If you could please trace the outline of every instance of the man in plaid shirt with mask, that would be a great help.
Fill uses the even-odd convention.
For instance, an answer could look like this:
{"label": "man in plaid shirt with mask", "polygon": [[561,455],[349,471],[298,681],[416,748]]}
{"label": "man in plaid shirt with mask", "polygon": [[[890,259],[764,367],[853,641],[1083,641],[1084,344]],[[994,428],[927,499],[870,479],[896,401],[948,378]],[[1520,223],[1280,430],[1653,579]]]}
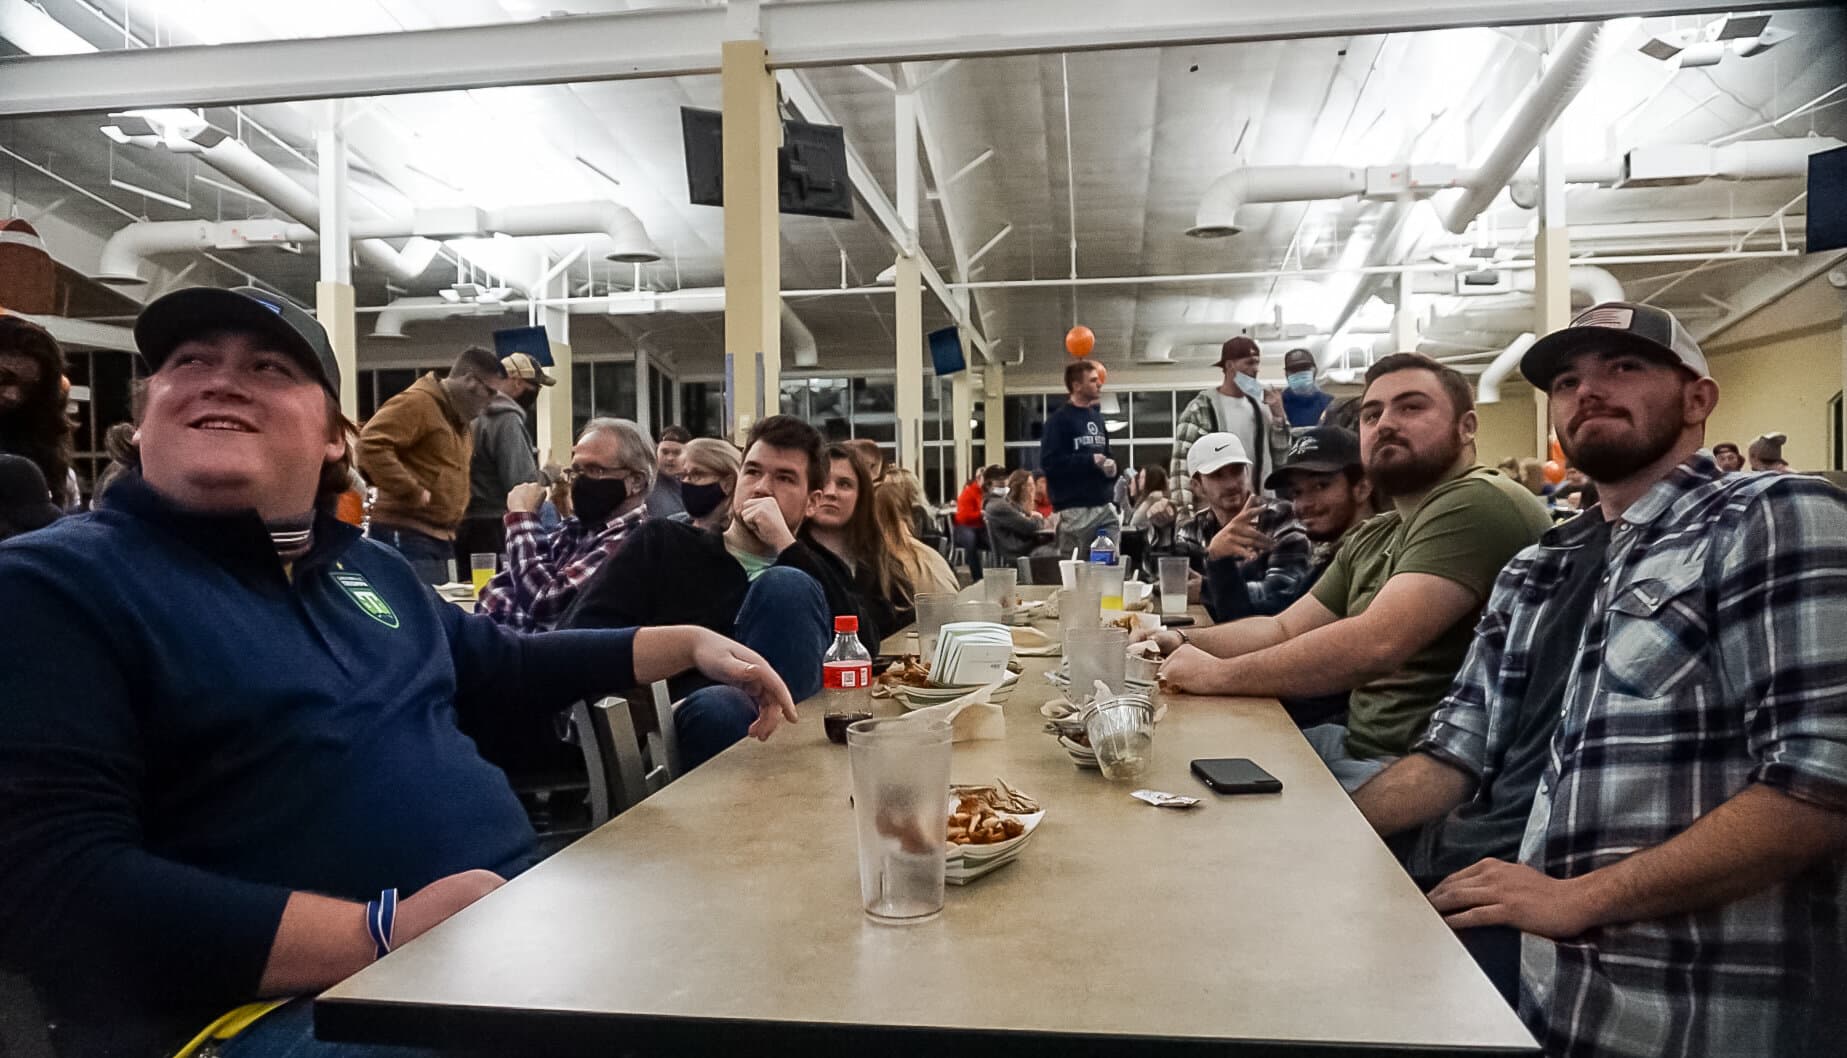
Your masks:
{"label": "man in plaid shirt with mask", "polygon": [[1847,978],[1847,635],[1847,502],[1823,480],[1771,475],[1724,475],[1700,445],[1718,394],[1702,353],[1673,317],[1659,308],[1608,302],[1530,348],[1521,371],[1548,395],[1564,452],[1599,485],[1601,505],[1551,532],[1503,571],[1460,677],[1414,752],[1356,793],[1356,803],[1383,834],[1434,821],[1412,858],[1453,868],[1470,849],[1487,856],[1447,876],[1429,896],[1455,928],[1508,926],[1523,933],[1519,1006],[1549,1055],[1799,1056],[1841,1053]]}

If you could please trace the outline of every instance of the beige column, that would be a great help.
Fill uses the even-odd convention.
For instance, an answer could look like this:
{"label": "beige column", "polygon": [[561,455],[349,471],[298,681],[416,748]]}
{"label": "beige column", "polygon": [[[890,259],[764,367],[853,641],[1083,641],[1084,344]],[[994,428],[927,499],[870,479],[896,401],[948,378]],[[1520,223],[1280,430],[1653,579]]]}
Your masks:
{"label": "beige column", "polygon": [[984,461],[985,465],[1005,465],[1005,382],[1003,365],[995,361],[984,368],[985,397],[984,412],[985,442]]}
{"label": "beige column", "polygon": [[1394,352],[1415,352],[1419,338],[1417,308],[1413,291],[1413,273],[1405,272],[1397,276],[1396,309],[1390,325]]}
{"label": "beige column", "polygon": [[345,109],[341,100],[323,103],[321,122],[316,134],[317,184],[320,206],[320,276],[316,286],[316,315],[332,344],[339,373],[342,412],[349,418],[357,417],[358,397],[355,293],[351,278],[351,246],[348,207],[348,152],[341,126]]}
{"label": "beige column", "polygon": [[[1571,317],[1570,290],[1570,251],[1565,202],[1563,128],[1556,121],[1542,140],[1538,152],[1539,201],[1535,247],[1535,314],[1532,333],[1541,337],[1568,325]],[[1550,421],[1546,394],[1535,390],[1535,456],[1544,459],[1549,447]]]}
{"label": "beige column", "polygon": [[972,429],[974,382],[971,370],[966,369],[952,377],[951,385],[951,406],[949,418],[952,431],[955,474],[957,485],[969,481],[973,474]]}
{"label": "beige column", "polygon": [[902,254],[896,259],[894,328],[896,349],[895,408],[900,463],[909,470],[922,473],[923,372],[922,285],[919,265],[916,257]]}
{"label": "beige column", "polygon": [[781,138],[776,89],[761,40],[728,41],[722,45],[721,91],[723,118],[725,281],[726,294],[725,339],[733,439],[740,443],[758,418],[779,408],[780,340],[780,243],[777,152]]}

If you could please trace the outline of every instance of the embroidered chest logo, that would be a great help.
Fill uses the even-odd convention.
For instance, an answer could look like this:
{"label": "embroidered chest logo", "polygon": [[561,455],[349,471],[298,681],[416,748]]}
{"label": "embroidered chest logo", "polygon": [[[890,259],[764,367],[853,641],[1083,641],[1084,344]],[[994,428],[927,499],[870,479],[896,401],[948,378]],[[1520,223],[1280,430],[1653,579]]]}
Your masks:
{"label": "embroidered chest logo", "polygon": [[1086,422],[1087,433],[1093,436],[1098,435],[1098,425],[1094,422]]}
{"label": "embroidered chest logo", "polygon": [[394,611],[362,575],[352,571],[337,570],[330,573],[331,578],[360,609],[379,623],[389,628],[396,629],[401,625]]}

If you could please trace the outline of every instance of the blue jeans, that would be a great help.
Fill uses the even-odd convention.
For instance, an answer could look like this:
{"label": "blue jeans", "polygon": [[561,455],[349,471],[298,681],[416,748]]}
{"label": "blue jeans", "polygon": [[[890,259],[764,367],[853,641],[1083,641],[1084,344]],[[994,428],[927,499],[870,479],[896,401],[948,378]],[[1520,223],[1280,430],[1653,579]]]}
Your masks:
{"label": "blue jeans", "polygon": [[454,544],[412,529],[374,523],[369,528],[370,537],[393,548],[405,557],[421,580],[429,584],[447,583],[453,579],[451,564],[454,558]]}
{"label": "blue jeans", "polygon": [[1355,758],[1350,755],[1347,746],[1348,728],[1339,724],[1322,724],[1303,730],[1304,736],[1345,790],[1350,794],[1396,760],[1395,756],[1375,758]]}
{"label": "blue jeans", "polygon": [[[776,566],[763,572],[751,586],[734,622],[733,639],[763,656],[782,679],[797,703],[817,694],[822,684],[821,658],[832,641],[831,619],[822,590],[812,577],[798,570]],[[683,769],[689,770],[743,738],[758,712],[749,696],[734,688],[713,685],[694,692],[675,708],[674,723],[680,747]]]}

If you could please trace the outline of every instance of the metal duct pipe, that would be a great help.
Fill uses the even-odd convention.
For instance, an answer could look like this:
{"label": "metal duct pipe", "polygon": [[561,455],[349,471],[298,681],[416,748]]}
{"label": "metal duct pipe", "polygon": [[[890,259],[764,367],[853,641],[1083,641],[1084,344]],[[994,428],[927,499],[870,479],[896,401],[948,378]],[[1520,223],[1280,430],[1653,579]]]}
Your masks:
{"label": "metal duct pipe", "polygon": [[[705,314],[725,311],[724,288],[689,288],[660,294],[642,292],[614,295],[606,299],[570,299],[562,307],[572,314],[649,315],[658,313]],[[529,301],[454,303],[438,297],[399,297],[381,309],[360,308],[356,311],[378,313],[370,337],[391,340],[404,339],[404,327],[410,322],[464,316],[493,316],[529,307]],[[812,331],[786,301],[780,308],[783,348],[790,352],[795,366],[810,367],[818,364],[818,345]]]}
{"label": "metal duct pipe", "polygon": [[1482,404],[1497,403],[1500,398],[1500,385],[1517,366],[1523,355],[1537,340],[1533,332],[1524,332],[1514,339],[1488,366],[1479,377],[1477,402]]}
{"label": "metal duct pipe", "polygon": [[[306,224],[272,219],[221,222],[185,221],[136,223],[119,230],[106,242],[96,280],[117,285],[141,283],[140,267],[146,255],[206,250],[228,250],[319,241],[318,231]],[[607,235],[614,244],[605,259],[633,263],[659,259],[643,223],[627,208],[609,201],[585,201],[485,211],[475,215],[474,230],[445,234],[485,236],[498,233],[516,237],[595,233]],[[361,244],[374,243],[390,251],[390,272],[398,278],[416,278],[433,259],[437,243],[415,234],[427,226],[418,214],[352,223],[351,233]],[[400,253],[382,239],[412,237],[415,242]]]}
{"label": "metal duct pipe", "polygon": [[1362,193],[1367,189],[1365,169],[1336,166],[1239,166],[1219,177],[1210,187],[1198,207],[1195,224],[1186,230],[1187,235],[1198,238],[1220,238],[1238,234],[1242,229],[1236,218],[1237,209],[1247,203],[1270,203],[1339,198]]}
{"label": "metal duct pipe", "polygon": [[1554,122],[1571,103],[1588,78],[1603,23],[1595,22],[1574,24],[1552,49],[1546,70],[1513,107],[1514,117],[1482,165],[1472,173],[1464,191],[1442,211],[1444,226],[1453,233],[1461,234],[1511,180]]}

